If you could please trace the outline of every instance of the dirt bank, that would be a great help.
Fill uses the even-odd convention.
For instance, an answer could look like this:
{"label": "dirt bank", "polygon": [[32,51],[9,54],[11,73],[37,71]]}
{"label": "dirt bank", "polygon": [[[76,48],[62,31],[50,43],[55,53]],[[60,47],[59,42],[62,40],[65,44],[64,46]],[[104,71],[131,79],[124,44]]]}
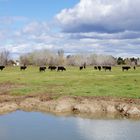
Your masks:
{"label": "dirt bank", "polygon": [[82,116],[91,117],[91,116],[114,117],[119,116],[131,118],[136,118],[140,119],[140,99],[132,99],[104,97],[72,97],[68,96],[62,97],[55,99],[50,96],[46,95],[39,95],[31,96],[33,95],[27,96],[18,96],[2,95],[1,93],[0,98],[0,114],[3,114],[18,110],[31,111],[37,111],[54,113],[59,115],[64,114],[70,114]]}

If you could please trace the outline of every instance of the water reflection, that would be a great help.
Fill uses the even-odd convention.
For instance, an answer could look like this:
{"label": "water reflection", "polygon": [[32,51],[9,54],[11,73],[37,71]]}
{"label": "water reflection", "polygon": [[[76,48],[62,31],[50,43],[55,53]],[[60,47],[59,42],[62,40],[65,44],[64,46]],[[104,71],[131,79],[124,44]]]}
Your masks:
{"label": "water reflection", "polygon": [[83,137],[85,137],[86,140],[131,140],[133,139],[138,140],[140,139],[140,135],[139,131],[140,127],[140,123],[139,121],[125,120],[90,120],[80,119],[80,117],[77,121],[77,124],[79,131]]}
{"label": "water reflection", "polygon": [[31,112],[30,113],[19,111],[6,115],[0,116],[0,140],[40,140],[38,139],[45,140],[130,140],[134,139],[135,140],[139,140],[140,138],[139,130],[140,128],[140,121],[120,120],[94,120],[78,118],[70,117],[59,117],[47,114]]}

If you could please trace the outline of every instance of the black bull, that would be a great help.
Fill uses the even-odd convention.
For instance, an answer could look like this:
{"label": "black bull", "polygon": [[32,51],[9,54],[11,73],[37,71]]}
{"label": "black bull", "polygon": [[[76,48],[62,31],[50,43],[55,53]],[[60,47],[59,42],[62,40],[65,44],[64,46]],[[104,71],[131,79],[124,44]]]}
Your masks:
{"label": "black bull", "polygon": [[20,66],[20,70],[25,70],[27,67],[28,66]]}
{"label": "black bull", "polygon": [[57,67],[55,66],[49,66],[48,69],[50,69],[52,72],[52,70],[56,70]]}
{"label": "black bull", "polygon": [[129,66],[122,66],[122,71],[127,70],[127,71],[132,68]]}
{"label": "black bull", "polygon": [[5,67],[6,66],[0,66],[0,70],[2,71]]}
{"label": "black bull", "polygon": [[66,71],[66,68],[62,66],[58,66],[57,71]]}
{"label": "black bull", "polygon": [[111,66],[103,66],[102,68],[106,71],[107,70],[111,71],[112,67],[111,69]]}
{"label": "black bull", "polygon": [[39,67],[39,70],[40,72],[43,71],[45,72],[46,68],[45,66],[43,67]]}

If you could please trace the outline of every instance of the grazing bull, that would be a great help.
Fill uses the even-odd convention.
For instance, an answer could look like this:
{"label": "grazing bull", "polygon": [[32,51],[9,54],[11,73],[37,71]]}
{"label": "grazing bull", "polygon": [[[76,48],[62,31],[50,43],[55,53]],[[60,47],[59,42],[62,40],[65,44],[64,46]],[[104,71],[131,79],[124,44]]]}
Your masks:
{"label": "grazing bull", "polygon": [[49,66],[48,69],[52,70],[50,71],[56,70],[57,67],[55,66]]}
{"label": "grazing bull", "polygon": [[79,70],[81,70],[85,67],[81,66],[80,65]]}
{"label": "grazing bull", "polygon": [[99,68],[96,66],[94,66],[94,70],[97,70]]}
{"label": "grazing bull", "polygon": [[101,67],[101,66],[99,66],[97,67],[100,72],[102,68]]}
{"label": "grazing bull", "polygon": [[102,68],[106,71],[107,70],[111,71],[112,67],[111,69],[111,66],[102,66]]}
{"label": "grazing bull", "polygon": [[58,66],[57,71],[66,71],[66,68],[62,66]]}
{"label": "grazing bull", "polygon": [[0,70],[2,71],[5,67],[6,66],[0,66]]}
{"label": "grazing bull", "polygon": [[102,66],[102,69],[105,69],[106,66]]}
{"label": "grazing bull", "polygon": [[40,67],[39,66],[39,70],[40,72],[44,71],[45,73],[46,67],[44,66]]}
{"label": "grazing bull", "polygon": [[86,63],[83,64],[83,65],[79,67],[80,70],[85,69],[86,69]]}
{"label": "grazing bull", "polygon": [[27,67],[28,66],[20,66],[20,70],[25,70]]}
{"label": "grazing bull", "polygon": [[122,71],[127,70],[127,71],[132,68],[129,66],[122,66]]}

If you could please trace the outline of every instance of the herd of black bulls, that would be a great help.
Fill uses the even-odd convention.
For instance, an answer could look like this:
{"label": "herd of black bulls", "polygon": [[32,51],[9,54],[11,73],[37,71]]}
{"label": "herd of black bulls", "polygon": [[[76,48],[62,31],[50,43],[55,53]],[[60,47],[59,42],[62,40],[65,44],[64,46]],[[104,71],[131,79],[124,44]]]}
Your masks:
{"label": "herd of black bulls", "polygon": [[[54,66],[50,66],[47,68],[51,70],[51,71],[55,70],[60,71],[66,71],[66,68],[63,66],[57,66],[59,67]],[[44,71],[45,73],[46,67],[47,66],[40,66],[39,69],[40,72]],[[25,66],[20,66],[20,70],[23,71],[21,70],[26,70],[27,68],[27,66],[23,65]],[[0,66],[0,70],[2,71],[5,67],[6,66]]]}
{"label": "herd of black bulls", "polygon": [[[101,71],[103,69],[106,71],[107,70],[111,71],[112,69],[112,67],[110,66],[94,66],[94,69],[97,70]],[[132,68],[129,66],[122,66],[122,71],[126,71],[125,70],[127,71]],[[136,68],[134,65],[133,67],[134,71]]]}
{"label": "herd of black bulls", "polygon": [[[53,66],[49,66],[48,69],[50,69],[52,71],[56,70],[59,71],[66,71],[66,68],[63,66],[57,66],[59,67]],[[106,70],[111,71],[112,69],[112,67],[110,66],[94,66],[94,69],[97,70],[101,71],[102,69],[106,71]],[[129,66],[122,66],[122,71],[127,71],[132,68]],[[39,70],[40,72],[44,71],[45,73],[46,68],[47,70],[46,66],[41,66],[40,68],[39,66]],[[26,70],[27,68],[27,66],[23,65],[25,66],[20,66],[20,67],[21,72],[22,70]],[[81,66],[80,65],[79,70],[86,69],[86,66]],[[5,67],[6,66],[0,66],[0,70],[2,71]],[[133,67],[134,71],[136,68],[134,65]]]}
{"label": "herd of black bulls", "polygon": [[97,70],[101,71],[103,69],[106,71],[107,70],[111,71],[112,69],[112,67],[110,66],[101,66],[103,67],[99,66],[94,66],[94,69]]}
{"label": "herd of black bulls", "polygon": [[[57,66],[59,67],[53,66],[49,66],[48,69],[50,69],[52,71],[56,70],[59,71],[66,71],[66,68],[63,66]],[[40,68],[39,66],[39,70],[40,72],[43,71],[45,72],[46,68],[45,66],[41,66]]]}

